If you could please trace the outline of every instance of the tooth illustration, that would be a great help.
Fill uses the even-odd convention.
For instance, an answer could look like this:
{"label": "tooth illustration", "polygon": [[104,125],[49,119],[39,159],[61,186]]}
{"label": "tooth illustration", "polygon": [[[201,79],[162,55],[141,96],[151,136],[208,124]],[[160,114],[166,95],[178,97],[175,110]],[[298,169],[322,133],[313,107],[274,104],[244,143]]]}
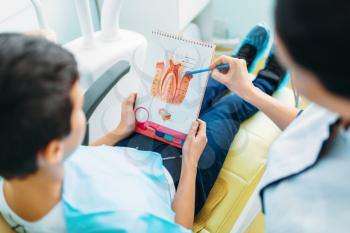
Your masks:
{"label": "tooth illustration", "polygon": [[151,88],[151,94],[156,97],[167,103],[179,105],[183,102],[186,96],[188,89],[190,81],[193,77],[192,75],[184,76],[183,77],[185,64],[183,63],[176,63],[171,59],[169,59],[166,69],[164,62],[158,62],[156,65],[156,73],[153,80]]}
{"label": "tooth illustration", "polygon": [[159,93],[160,84],[162,77],[164,69],[164,65],[165,66],[164,62],[158,62],[156,65],[156,71],[155,78],[153,80],[151,88],[151,92],[152,96],[157,96],[160,92]]}
{"label": "tooth illustration", "polygon": [[165,109],[163,108],[159,110],[159,113],[163,120],[164,121],[172,120],[171,119],[171,114]]}

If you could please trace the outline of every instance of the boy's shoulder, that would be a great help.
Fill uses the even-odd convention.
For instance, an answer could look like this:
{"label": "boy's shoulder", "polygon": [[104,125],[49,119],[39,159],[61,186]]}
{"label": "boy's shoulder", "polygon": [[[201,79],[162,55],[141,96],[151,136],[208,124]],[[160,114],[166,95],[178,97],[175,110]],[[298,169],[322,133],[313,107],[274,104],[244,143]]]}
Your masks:
{"label": "boy's shoulder", "polygon": [[119,159],[123,157],[123,151],[117,150],[116,148],[109,146],[101,145],[103,146],[95,146],[97,147],[89,146],[78,146],[67,158],[64,162],[65,166],[65,167],[69,166],[73,164],[77,166],[84,166],[92,162],[95,163],[103,163],[107,161],[105,160],[115,160]]}
{"label": "boy's shoulder", "polygon": [[109,146],[105,145],[97,146],[82,146],[80,145],[72,152],[70,157],[68,157],[68,160],[74,160],[79,158],[82,156],[96,156],[94,155],[100,156],[98,155],[107,156],[114,155],[118,154],[124,156],[131,156],[135,155],[139,156],[141,155],[149,157],[156,156],[156,157],[160,156],[160,154],[156,152],[138,150],[133,148],[127,147]]}
{"label": "boy's shoulder", "polygon": [[67,158],[65,162],[65,166],[68,167],[72,165],[77,166],[94,166],[100,164],[107,167],[113,164],[115,169],[117,165],[118,166],[132,166],[139,165],[141,162],[144,168],[150,161],[158,163],[162,163],[161,155],[158,153],[150,151],[143,151],[132,148],[126,147],[116,147],[103,145],[94,147],[92,146],[81,146],[77,147],[75,151]]}

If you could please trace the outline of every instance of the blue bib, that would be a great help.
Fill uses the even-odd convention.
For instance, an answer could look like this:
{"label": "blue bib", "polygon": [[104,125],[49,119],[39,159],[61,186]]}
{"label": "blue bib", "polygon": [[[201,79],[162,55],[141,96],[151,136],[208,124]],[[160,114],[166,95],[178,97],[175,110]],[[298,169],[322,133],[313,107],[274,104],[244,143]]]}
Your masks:
{"label": "blue bib", "polygon": [[68,233],[110,232],[190,232],[174,222],[175,215],[171,208],[171,200],[169,188],[164,172],[161,157],[158,153],[141,151],[130,148],[101,146],[99,147],[79,147],[77,151],[65,162],[65,175],[63,187],[62,198]]}

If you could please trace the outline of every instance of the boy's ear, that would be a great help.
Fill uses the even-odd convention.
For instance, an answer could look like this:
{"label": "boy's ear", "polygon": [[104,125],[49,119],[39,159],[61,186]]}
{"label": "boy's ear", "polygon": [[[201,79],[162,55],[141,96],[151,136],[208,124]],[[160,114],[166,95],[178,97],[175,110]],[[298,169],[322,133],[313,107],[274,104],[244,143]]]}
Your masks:
{"label": "boy's ear", "polygon": [[60,163],[63,157],[63,146],[61,141],[57,140],[52,140],[47,144],[45,148],[41,149],[38,154],[38,157],[39,163],[43,162],[47,163],[51,165],[56,165],[54,164]]}

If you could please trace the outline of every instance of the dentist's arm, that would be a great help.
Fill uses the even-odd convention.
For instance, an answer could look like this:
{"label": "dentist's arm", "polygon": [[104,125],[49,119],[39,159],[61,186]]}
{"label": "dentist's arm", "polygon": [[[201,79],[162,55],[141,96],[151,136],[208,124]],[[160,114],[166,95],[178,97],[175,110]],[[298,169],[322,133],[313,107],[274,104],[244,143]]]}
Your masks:
{"label": "dentist's arm", "polygon": [[199,159],[205,147],[207,142],[206,131],[206,123],[200,120],[198,120],[192,124],[192,127],[188,135],[185,143],[183,147],[182,167],[180,179],[177,191],[173,202],[172,207],[176,215],[175,222],[189,229],[193,227],[195,207],[195,187],[196,183],[197,167]]}
{"label": "dentist's arm", "polygon": [[239,95],[243,99],[256,107],[263,112],[283,131],[296,117],[299,111],[297,108],[291,107],[286,105],[282,103],[270,96],[265,93],[258,88],[254,86],[250,79],[245,60],[230,57],[226,56],[222,56],[215,61],[209,68],[214,68],[219,65],[224,64],[229,64],[230,66],[229,70],[224,73],[216,69],[213,71],[212,76],[215,79],[228,87],[232,91]]}
{"label": "dentist's arm", "polygon": [[135,118],[134,107],[136,99],[136,94],[134,93],[132,94],[131,94],[124,100],[122,104],[121,119],[119,124],[116,128],[99,139],[90,145],[90,146],[94,146],[107,145],[112,146],[116,144],[118,142],[126,138],[130,135],[131,135],[135,128],[135,123],[136,119]]}

